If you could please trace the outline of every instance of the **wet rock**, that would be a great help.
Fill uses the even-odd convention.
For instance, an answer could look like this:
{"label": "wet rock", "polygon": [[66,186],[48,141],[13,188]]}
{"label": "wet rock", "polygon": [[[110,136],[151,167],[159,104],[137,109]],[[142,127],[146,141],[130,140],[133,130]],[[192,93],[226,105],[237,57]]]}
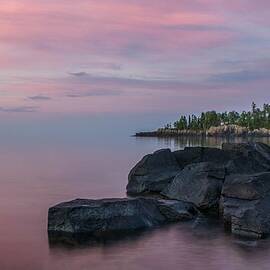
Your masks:
{"label": "wet rock", "polygon": [[107,199],[97,200],[79,199],[59,204],[49,209],[48,218],[48,233],[90,234],[95,237],[103,237],[101,236],[117,233],[130,232],[138,230],[145,229],[176,221],[191,219],[197,214],[197,210],[192,204],[176,201],[168,201],[149,198],[127,198],[123,199]]}
{"label": "wet rock", "polygon": [[162,149],[151,154],[147,155],[133,168],[129,174],[128,178],[127,193],[130,194],[137,194],[153,192],[159,192],[163,190],[172,180],[175,176],[180,170],[174,154],[168,149]]}
{"label": "wet rock", "polygon": [[162,193],[165,196],[171,199],[175,199],[193,203],[201,210],[218,210],[220,197],[221,193],[222,185],[225,178],[225,170],[223,166],[217,165],[214,163],[209,163],[205,162],[203,163],[192,164],[187,166],[176,176],[172,182]]}

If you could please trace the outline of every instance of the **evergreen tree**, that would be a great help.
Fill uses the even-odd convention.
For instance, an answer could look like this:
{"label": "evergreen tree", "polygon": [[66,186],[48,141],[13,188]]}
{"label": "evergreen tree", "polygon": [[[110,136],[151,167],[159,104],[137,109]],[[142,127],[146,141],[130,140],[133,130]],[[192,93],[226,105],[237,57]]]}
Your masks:
{"label": "evergreen tree", "polygon": [[[213,126],[215,127],[223,124],[226,125],[231,125],[233,124],[248,128],[251,130],[262,128],[270,129],[270,104],[264,104],[262,108],[258,108],[256,104],[252,101],[251,111],[244,111],[240,113],[234,111],[218,113],[216,111],[212,111],[202,112],[200,116],[197,116],[193,114],[187,117],[182,115],[173,125],[175,129],[184,130],[206,130]],[[165,126],[165,128],[171,128],[171,124]]]}

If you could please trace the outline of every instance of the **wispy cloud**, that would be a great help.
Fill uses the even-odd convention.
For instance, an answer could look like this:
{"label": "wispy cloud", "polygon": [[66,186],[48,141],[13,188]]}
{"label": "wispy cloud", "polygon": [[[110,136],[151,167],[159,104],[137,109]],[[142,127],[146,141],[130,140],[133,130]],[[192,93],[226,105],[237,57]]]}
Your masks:
{"label": "wispy cloud", "polygon": [[48,96],[38,95],[34,95],[36,96],[29,96],[28,99],[36,101],[45,101],[53,99],[52,98]]}
{"label": "wispy cloud", "polygon": [[76,77],[88,76],[89,74],[86,72],[70,72],[69,74]]}
{"label": "wispy cloud", "polygon": [[67,94],[66,97],[73,98],[91,97],[96,96],[117,96],[123,94],[123,91],[119,90],[105,90],[101,89],[99,90],[95,90],[80,92],[78,94],[78,90],[76,94],[76,92]]}
{"label": "wispy cloud", "polygon": [[169,25],[165,26],[166,29],[170,29],[175,30],[193,32],[209,32],[213,31],[218,32],[225,32],[234,31],[233,28],[231,28],[221,25],[214,25],[208,24],[210,25],[200,24],[175,24],[173,25]]}
{"label": "wispy cloud", "polygon": [[247,62],[241,61],[227,62],[224,66],[228,65],[229,69],[227,67],[227,70],[222,72],[218,72],[214,74],[208,78],[208,82],[213,83],[221,83],[225,85],[227,84],[234,85],[244,84],[248,82],[259,82],[264,80],[268,80],[270,77],[270,70],[269,72],[270,64],[270,59],[261,59],[254,61],[245,61]]}
{"label": "wispy cloud", "polygon": [[0,112],[15,113],[23,113],[36,112],[38,109],[38,107],[34,106],[19,106],[17,107],[0,107]]}

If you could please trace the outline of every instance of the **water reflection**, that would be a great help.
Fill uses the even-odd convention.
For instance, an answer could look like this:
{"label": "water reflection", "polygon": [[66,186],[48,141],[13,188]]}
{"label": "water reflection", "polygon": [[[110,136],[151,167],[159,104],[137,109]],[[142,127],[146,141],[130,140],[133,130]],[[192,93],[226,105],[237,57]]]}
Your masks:
{"label": "water reflection", "polygon": [[182,149],[186,147],[202,146],[207,147],[216,147],[220,148],[221,147],[223,143],[228,143],[255,142],[262,142],[268,144],[270,144],[270,138],[268,137],[262,137],[264,138],[258,137],[245,138],[235,137],[230,138],[222,137],[212,137],[198,136],[188,137],[182,136],[180,137],[162,137],[154,138],[144,137],[146,138],[140,137],[136,137],[136,140],[140,142],[151,142],[156,141],[157,145],[170,148],[173,149]]}
{"label": "water reflection", "polygon": [[218,268],[225,269],[257,269],[258,264],[263,269],[267,269],[269,262],[268,256],[270,244],[268,240],[258,241],[243,241],[223,232],[221,227],[217,226],[199,227],[193,228],[191,224],[187,223],[181,223],[164,227],[151,231],[146,232],[136,237],[131,237],[116,241],[94,245],[69,248],[66,246],[55,246],[50,251],[50,256],[53,261],[57,263],[63,260],[67,260],[76,269],[82,269],[77,267],[82,267],[88,264],[94,265],[94,269],[131,269],[135,270],[142,269],[175,269],[181,266],[181,269],[202,269],[213,270]]}
{"label": "water reflection", "polygon": [[161,228],[152,228],[154,229],[139,230],[132,232],[124,233],[120,233],[110,234],[103,237],[94,237],[88,234],[79,234],[49,233],[48,235],[49,245],[50,249],[64,248],[65,249],[89,248],[104,247],[112,247],[121,243],[130,242],[135,242],[145,237],[149,237],[156,230]]}

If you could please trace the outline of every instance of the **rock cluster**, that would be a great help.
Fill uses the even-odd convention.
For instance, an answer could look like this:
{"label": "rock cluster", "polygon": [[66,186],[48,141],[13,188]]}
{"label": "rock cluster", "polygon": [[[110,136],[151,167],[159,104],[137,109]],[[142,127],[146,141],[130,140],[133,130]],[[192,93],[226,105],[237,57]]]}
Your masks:
{"label": "rock cluster", "polygon": [[[224,224],[235,234],[253,237],[262,237],[270,233],[270,147],[262,143],[243,143],[237,144],[225,143],[221,149],[200,147],[189,147],[179,151],[171,152],[168,150],[159,150],[158,155],[166,152],[166,159],[164,154],[163,165],[165,169],[174,156],[178,164],[179,170],[172,180],[171,174],[166,175],[166,170],[163,171],[162,178],[162,182],[168,184],[162,190],[158,189],[159,194],[165,198],[183,201],[193,203],[199,211],[205,214],[215,214],[219,216],[224,220]],[[149,187],[144,181],[154,182],[148,163],[143,159],[139,162],[140,172],[144,171],[143,176],[138,177],[136,166],[131,171],[129,175],[129,183],[126,190],[134,195],[134,191],[139,190],[135,187],[140,186],[140,191],[136,194],[157,192],[157,189]],[[154,159],[156,152],[150,156]],[[156,186],[160,186],[158,181]],[[159,166],[158,170],[162,170]]]}
{"label": "rock cluster", "polygon": [[129,173],[127,191],[133,198],[92,200],[79,199],[69,202],[59,204],[49,209],[48,222],[48,231],[52,233],[87,233],[97,237],[105,235],[156,227],[167,223],[195,219],[199,215],[214,215],[222,219],[226,228],[230,229],[233,234],[251,237],[262,238],[270,233],[270,146],[260,143],[248,143],[234,144],[229,143],[223,144],[222,149],[202,147],[188,147],[183,150],[172,152],[168,149],[159,150],[142,158]]}

